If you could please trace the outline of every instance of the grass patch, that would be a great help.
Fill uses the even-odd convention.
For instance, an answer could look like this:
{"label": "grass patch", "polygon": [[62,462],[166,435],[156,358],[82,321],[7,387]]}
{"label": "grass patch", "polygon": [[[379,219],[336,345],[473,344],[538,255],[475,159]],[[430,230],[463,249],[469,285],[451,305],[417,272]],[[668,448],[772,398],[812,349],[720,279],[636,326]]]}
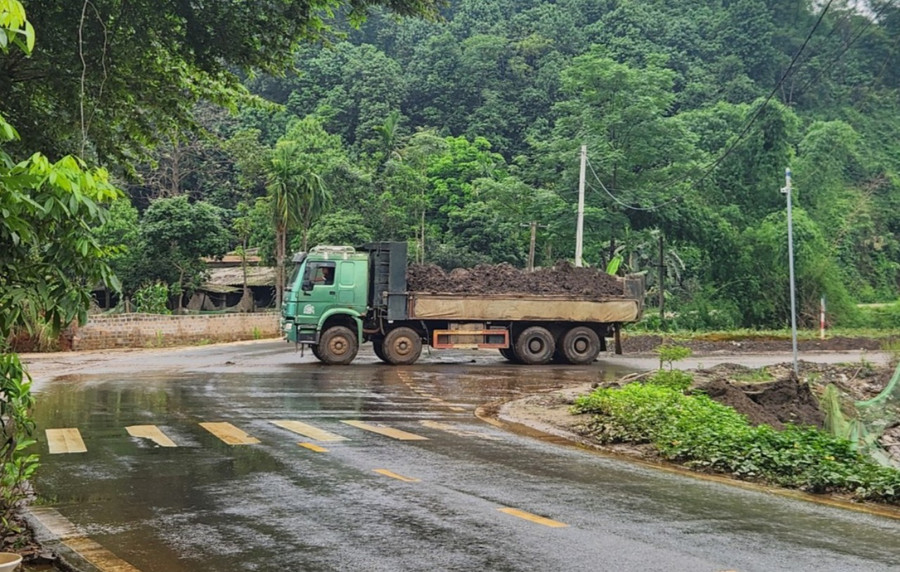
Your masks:
{"label": "grass patch", "polygon": [[737,373],[733,375],[735,381],[747,383],[761,383],[770,382],[775,380],[774,376],[765,368],[759,368],[743,373]]}
{"label": "grass patch", "polygon": [[740,479],[761,482],[818,493],[834,492],[850,494],[858,499],[900,504],[900,471],[881,466],[856,452],[849,441],[837,438],[812,428],[791,426],[780,432],[767,425],[751,426],[744,415],[703,395],[686,395],[677,389],[652,383],[644,385],[634,383],[621,388],[602,388],[576,399],[573,412],[595,415],[590,425],[593,436],[606,443],[651,443],[662,458],[703,471],[728,474]]}

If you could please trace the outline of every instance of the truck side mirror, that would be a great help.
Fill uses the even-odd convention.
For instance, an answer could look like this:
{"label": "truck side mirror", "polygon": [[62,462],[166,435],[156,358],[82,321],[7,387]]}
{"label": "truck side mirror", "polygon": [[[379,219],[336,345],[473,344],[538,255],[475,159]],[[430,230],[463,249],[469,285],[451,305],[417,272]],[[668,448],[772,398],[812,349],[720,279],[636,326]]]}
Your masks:
{"label": "truck side mirror", "polygon": [[302,282],[301,286],[301,290],[304,291],[310,291],[314,288],[313,287],[312,281],[308,279],[304,279]]}

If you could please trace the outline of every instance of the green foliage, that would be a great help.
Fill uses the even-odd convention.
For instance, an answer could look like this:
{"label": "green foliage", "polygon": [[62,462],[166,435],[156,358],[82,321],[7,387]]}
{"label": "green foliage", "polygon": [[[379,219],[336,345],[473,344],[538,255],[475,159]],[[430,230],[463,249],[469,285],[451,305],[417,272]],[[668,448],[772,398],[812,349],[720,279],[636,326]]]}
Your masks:
{"label": "green foliage", "polygon": [[880,466],[857,453],[849,441],[836,438],[812,428],[789,426],[781,432],[766,425],[752,427],[744,416],[704,395],[685,395],[677,389],[655,385],[630,384],[620,389],[599,389],[588,395],[577,398],[572,411],[594,415],[591,427],[594,435],[605,442],[651,443],[663,458],[705,471],[728,474],[741,479],[766,482],[816,493],[835,492],[849,493],[858,498],[900,504],[900,471]]}
{"label": "green foliage", "polygon": [[674,362],[684,360],[692,355],[692,350],[688,347],[669,344],[662,344],[653,351],[660,357],[660,364],[659,369],[663,370],[663,364],[667,362],[670,372],[673,368]]}
{"label": "green foliage", "polygon": [[[34,127],[28,131],[24,148],[43,148],[52,156],[75,152],[84,155],[92,150],[101,161],[134,166],[136,157],[145,157],[149,143],[168,140],[173,132],[197,126],[193,114],[199,102],[210,101],[227,108],[254,103],[241,84],[237,73],[263,71],[278,73],[290,67],[298,42],[326,40],[339,33],[335,28],[336,13],[341,15],[339,26],[361,24],[371,8],[381,6],[403,15],[436,16],[437,4],[434,0],[285,0],[266,4],[181,2],[137,4],[115,0],[93,0],[83,17],[84,3],[31,0],[27,3],[31,20],[40,23],[40,47],[27,62],[20,59],[1,61],[0,67],[7,70],[7,79],[0,83],[0,99],[10,116],[28,119]],[[10,36],[14,42],[34,42],[30,27]]]}
{"label": "green foliage", "polygon": [[34,398],[30,391],[31,379],[25,371],[16,354],[2,353],[0,357],[0,434],[0,499],[0,521],[3,531],[16,530],[12,518],[13,514],[28,494],[27,482],[39,465],[37,455],[25,452],[35,441],[32,437],[35,426],[31,413],[34,403]]}
{"label": "green foliage", "polygon": [[183,195],[171,198],[163,198],[153,201],[141,220],[140,229],[144,247],[145,278],[164,282],[172,285],[173,293],[178,296],[179,304],[183,293],[198,286],[204,277],[206,268],[202,257],[223,256],[229,247],[230,235],[223,222],[223,213],[220,209],[202,201],[190,202],[187,196]]}
{"label": "green foliage", "polygon": [[684,391],[691,387],[694,378],[691,375],[680,370],[668,369],[670,370],[660,370],[647,379],[647,383],[679,391]]}
{"label": "green foliage", "polygon": [[140,313],[161,314],[170,314],[171,312],[167,306],[169,295],[169,288],[166,284],[157,281],[143,286],[135,291],[134,296],[135,311]]}

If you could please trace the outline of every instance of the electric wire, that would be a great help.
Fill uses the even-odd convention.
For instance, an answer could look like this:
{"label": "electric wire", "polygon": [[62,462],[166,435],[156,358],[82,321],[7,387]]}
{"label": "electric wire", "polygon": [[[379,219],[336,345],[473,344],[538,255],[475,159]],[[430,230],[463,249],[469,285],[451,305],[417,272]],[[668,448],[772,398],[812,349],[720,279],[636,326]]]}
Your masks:
{"label": "electric wire", "polygon": [[878,10],[870,17],[865,25],[860,26],[856,33],[852,35],[850,41],[846,43],[839,53],[825,66],[824,66],[798,90],[799,94],[803,95],[809,87],[823,77],[831,73],[836,65],[850,49],[862,36],[867,31],[874,25],[885,10],[893,5],[894,0],[888,0],[882,4]]}
{"label": "electric wire", "polygon": [[[787,78],[792,72],[793,68],[826,15],[834,0],[829,0],[823,8],[815,23],[808,33],[804,41],[790,62],[788,67],[771,91],[740,132],[738,136],[720,156],[703,168],[705,172],[695,181],[691,181],[693,185],[699,184],[711,175],[715,168],[719,166],[735,149],[747,134],[752,126],[762,114],[768,104],[778,91]],[[648,207],[633,207],[617,199],[618,203],[631,210],[655,210],[680,198],[676,197],[665,203]],[[689,176],[662,183],[662,191],[674,185],[691,179]],[[611,192],[604,188],[611,197]]]}

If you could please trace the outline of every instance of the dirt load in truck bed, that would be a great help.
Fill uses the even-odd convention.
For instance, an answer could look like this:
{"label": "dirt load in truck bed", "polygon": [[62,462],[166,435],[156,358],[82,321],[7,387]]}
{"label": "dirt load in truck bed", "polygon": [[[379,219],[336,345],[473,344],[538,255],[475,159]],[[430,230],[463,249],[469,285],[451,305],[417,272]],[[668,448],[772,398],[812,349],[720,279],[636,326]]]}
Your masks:
{"label": "dirt load in truck bed", "polygon": [[418,292],[472,294],[490,295],[501,294],[566,295],[596,299],[614,297],[623,298],[623,285],[616,278],[597,269],[576,267],[567,262],[560,262],[551,268],[542,268],[529,273],[505,263],[494,265],[479,265],[469,269],[457,268],[448,273],[435,265],[411,265],[407,272],[408,290]]}

